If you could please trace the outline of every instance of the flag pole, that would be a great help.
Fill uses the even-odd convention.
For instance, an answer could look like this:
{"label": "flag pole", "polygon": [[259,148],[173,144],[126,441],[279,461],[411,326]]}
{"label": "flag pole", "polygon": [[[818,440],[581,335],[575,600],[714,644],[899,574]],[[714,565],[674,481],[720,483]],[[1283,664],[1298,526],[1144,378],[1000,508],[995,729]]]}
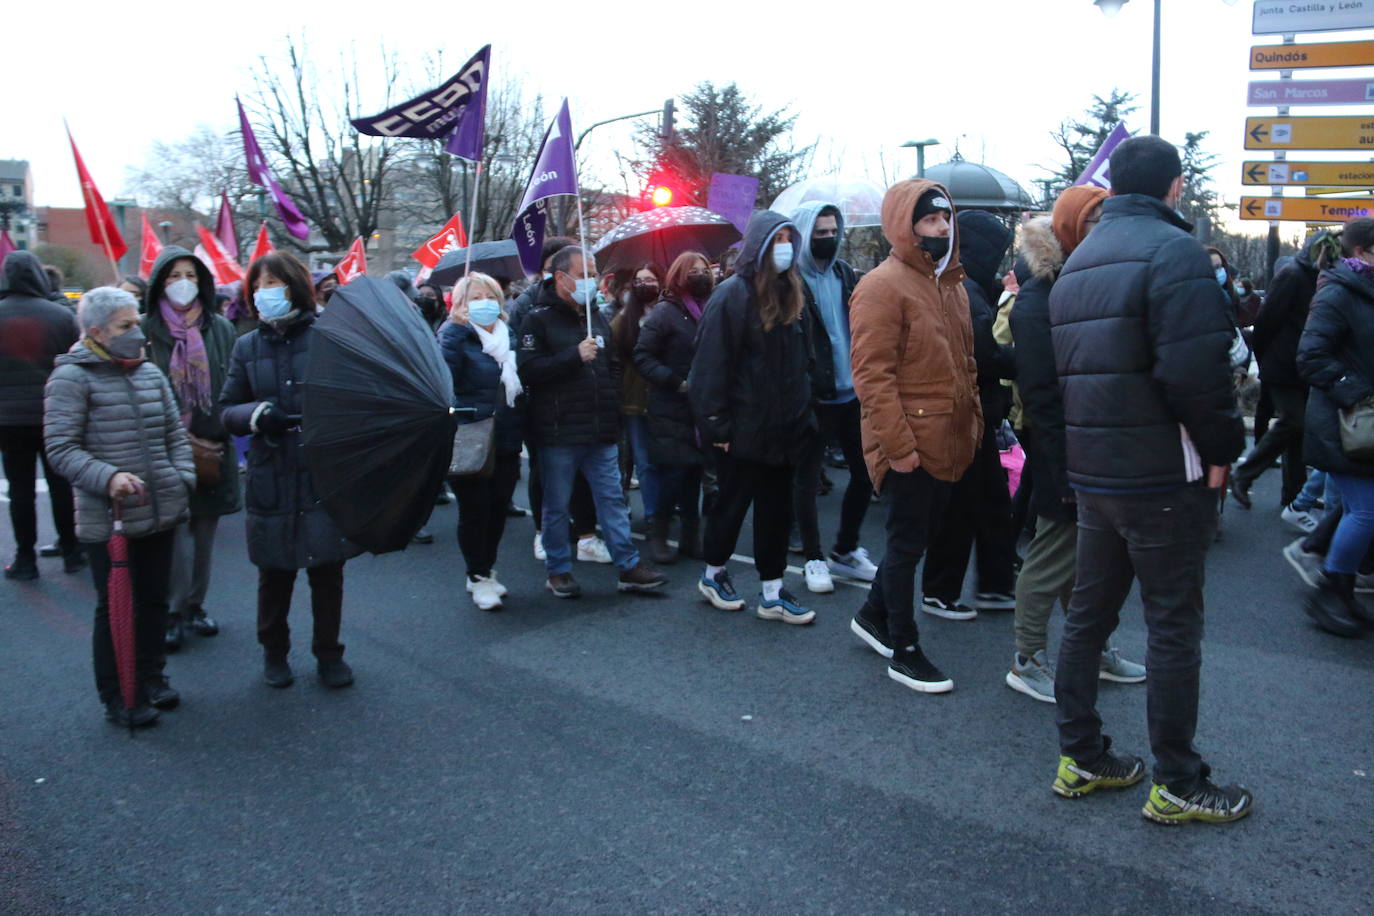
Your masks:
{"label": "flag pole", "polygon": [[[96,210],[97,222],[100,224],[102,243],[103,248],[111,267],[115,283],[119,283],[121,276],[109,242],[107,229],[103,217],[102,219],[98,209]],[[91,206],[91,201],[89,197],[84,194],[86,190],[83,186],[83,196],[86,196],[86,203],[88,210]]]}
{"label": "flag pole", "polygon": [[475,231],[475,214],[480,186],[480,179],[483,169],[483,162],[479,159],[476,164],[475,174],[473,182],[473,189],[469,207],[469,223],[463,228],[466,236],[466,253],[464,269],[464,277],[469,276],[474,240],[472,233]]}
{"label": "flag pole", "polygon": [[[575,202],[577,210],[577,218],[579,241],[579,246],[582,252],[583,280],[588,279],[588,260],[590,256],[586,246],[580,192],[580,177],[576,168],[575,151],[574,152],[574,170]],[[587,338],[591,340],[593,336],[592,323],[592,310],[594,306],[594,301],[589,301],[584,304],[587,326]]]}

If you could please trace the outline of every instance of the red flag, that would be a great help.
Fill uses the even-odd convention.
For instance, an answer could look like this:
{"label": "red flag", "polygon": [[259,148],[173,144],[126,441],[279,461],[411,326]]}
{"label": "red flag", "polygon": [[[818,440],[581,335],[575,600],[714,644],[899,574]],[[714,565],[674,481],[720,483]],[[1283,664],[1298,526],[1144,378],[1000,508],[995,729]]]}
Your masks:
{"label": "red flag", "polygon": [[220,209],[217,217],[215,234],[221,243],[221,247],[230,258],[237,260],[239,252],[233,221],[233,212],[227,196],[227,191],[222,191]]}
{"label": "red flag", "polygon": [[68,129],[68,134],[82,190],[86,216],[92,242],[101,246],[111,261],[116,261],[127,252],[127,246],[119,232],[107,205],[98,191]]}
{"label": "red flag", "polygon": [[352,243],[345,258],[338,263],[334,270],[340,285],[345,285],[358,277],[367,274],[367,266],[363,240],[361,236]]}
{"label": "red flag", "polygon": [[263,220],[260,227],[249,263],[269,254],[274,250],[270,241],[268,233],[266,220]]}
{"label": "red flag", "polygon": [[138,275],[146,280],[150,279],[151,271],[157,256],[163,247],[148,220],[145,212],[142,216],[142,233],[140,259],[138,270]]}
{"label": "red flag", "polygon": [[439,232],[413,253],[412,257],[431,270],[446,252],[466,248],[468,243],[465,230],[459,214],[455,214],[451,219]]}
{"label": "red flag", "polygon": [[18,249],[12,240],[7,230],[0,229],[0,262],[12,252]]}
{"label": "red flag", "polygon": [[226,254],[217,238],[202,225],[197,224],[197,233],[201,243],[197,248],[197,254],[208,263],[217,285],[223,285],[242,280],[244,275],[242,270],[236,262]]}

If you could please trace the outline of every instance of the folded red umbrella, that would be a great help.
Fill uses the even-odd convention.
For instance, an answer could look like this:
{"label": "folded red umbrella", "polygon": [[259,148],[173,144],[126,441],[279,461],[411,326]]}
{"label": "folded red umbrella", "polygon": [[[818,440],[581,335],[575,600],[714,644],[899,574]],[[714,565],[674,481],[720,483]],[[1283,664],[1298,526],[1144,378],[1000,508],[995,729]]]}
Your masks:
{"label": "folded red umbrella", "polygon": [[129,566],[129,543],[124,531],[120,501],[115,499],[113,509],[113,532],[108,544],[110,571],[107,582],[108,616],[120,685],[121,696],[126,708],[131,711],[136,705],[136,660],[132,587]]}

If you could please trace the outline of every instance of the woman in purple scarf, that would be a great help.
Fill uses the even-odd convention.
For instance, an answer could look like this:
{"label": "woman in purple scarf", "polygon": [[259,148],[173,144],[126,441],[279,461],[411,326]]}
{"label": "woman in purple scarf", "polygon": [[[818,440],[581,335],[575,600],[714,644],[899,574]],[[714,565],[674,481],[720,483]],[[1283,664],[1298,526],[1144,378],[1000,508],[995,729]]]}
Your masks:
{"label": "woman in purple scarf", "polygon": [[144,330],[149,339],[151,359],[168,377],[197,457],[197,485],[191,496],[191,519],[176,530],[166,645],[169,652],[181,647],[186,629],[201,636],[214,636],[219,624],[204,611],[219,516],[238,511],[242,506],[237,454],[215,408],[218,395],[223,385],[236,334],[233,324],[219,312],[214,281],[209,268],[188,250],[171,246],[164,248],[153,266],[146,299]]}

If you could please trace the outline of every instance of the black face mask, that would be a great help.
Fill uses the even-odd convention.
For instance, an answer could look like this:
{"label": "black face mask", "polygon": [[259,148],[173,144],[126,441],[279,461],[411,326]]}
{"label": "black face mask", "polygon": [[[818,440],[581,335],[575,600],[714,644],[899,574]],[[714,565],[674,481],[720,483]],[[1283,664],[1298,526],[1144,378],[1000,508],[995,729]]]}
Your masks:
{"label": "black face mask", "polygon": [[705,275],[697,275],[686,277],[686,289],[693,299],[699,300],[703,300],[709,296],[713,288],[713,281],[712,277]]}
{"label": "black face mask", "polygon": [[837,255],[839,237],[830,237],[828,238],[813,238],[810,243],[810,250],[814,259],[823,262],[832,260]]}
{"label": "black face mask", "polygon": [[950,247],[950,241],[948,237],[923,237],[919,247],[927,252],[937,265],[946,255],[949,251]]}
{"label": "black face mask", "polygon": [[632,288],[633,295],[640,304],[648,304],[655,301],[659,298],[660,290],[657,285],[649,284],[635,284]]}

